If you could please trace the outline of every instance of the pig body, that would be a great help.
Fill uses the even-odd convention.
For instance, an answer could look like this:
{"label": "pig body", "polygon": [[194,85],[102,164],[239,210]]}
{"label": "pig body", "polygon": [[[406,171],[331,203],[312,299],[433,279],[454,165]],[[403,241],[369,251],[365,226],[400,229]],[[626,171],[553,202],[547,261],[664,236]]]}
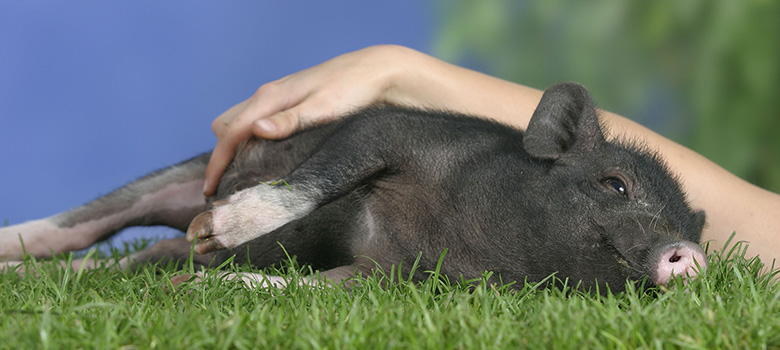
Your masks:
{"label": "pig body", "polygon": [[[439,271],[452,279],[477,277],[490,270],[497,281],[539,281],[552,274],[588,289],[607,286],[614,291],[623,290],[626,280],[665,284],[673,274],[696,275],[697,266],[706,267],[706,258],[698,243],[705,215],[690,208],[678,184],[657,156],[630,141],[607,142],[587,92],[577,84],[563,84],[547,89],[525,132],[488,120],[445,111],[431,111],[395,106],[373,106],[331,123],[312,128],[281,141],[253,140],[244,144],[220,183],[216,196],[206,200],[198,196],[208,154],[152,174],[89,204],[50,218],[0,229],[0,242],[14,233],[33,238],[66,232],[72,237],[99,237],[129,225],[164,224],[187,231],[188,240],[196,239],[197,263],[214,264],[230,258],[262,268],[284,261],[289,255],[320,270],[333,282],[378,267],[401,266],[406,271],[419,258],[413,279],[423,279],[426,271],[434,270],[443,251],[447,252]],[[131,262],[187,258],[190,244],[182,238],[160,243],[130,257]]]}

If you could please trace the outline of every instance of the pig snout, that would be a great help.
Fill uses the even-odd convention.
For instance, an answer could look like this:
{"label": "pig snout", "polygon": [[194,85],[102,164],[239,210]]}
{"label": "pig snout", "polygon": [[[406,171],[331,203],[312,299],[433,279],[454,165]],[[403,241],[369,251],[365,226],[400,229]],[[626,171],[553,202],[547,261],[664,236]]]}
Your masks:
{"label": "pig snout", "polygon": [[651,268],[653,281],[656,286],[666,286],[672,278],[679,275],[687,279],[695,276],[706,271],[708,264],[704,250],[698,244],[688,241],[678,241],[665,244],[653,250],[650,262],[654,268]]}

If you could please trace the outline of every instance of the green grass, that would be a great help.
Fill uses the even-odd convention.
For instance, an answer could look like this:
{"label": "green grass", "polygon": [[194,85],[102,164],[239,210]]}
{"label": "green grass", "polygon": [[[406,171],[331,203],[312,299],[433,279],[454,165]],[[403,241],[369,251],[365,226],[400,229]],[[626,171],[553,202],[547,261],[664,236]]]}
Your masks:
{"label": "green grass", "polygon": [[[507,288],[479,284],[475,287],[433,278],[422,284],[397,283],[381,288],[382,274],[362,280],[354,289],[292,286],[285,290],[248,291],[237,283],[208,278],[202,283],[170,293],[169,278],[182,272],[166,267],[148,267],[132,273],[105,268],[78,272],[60,268],[49,262],[26,261],[26,268],[38,270],[38,277],[0,273],[0,349],[174,349],[266,349],[430,348],[439,349],[525,348],[536,349],[639,349],[643,348],[732,349],[780,348],[780,289],[773,285],[772,276],[761,272],[761,263],[757,259],[746,260],[738,245],[724,254],[712,253],[709,273],[690,284],[687,292],[680,282],[666,293],[630,291],[608,296],[527,288],[514,293]],[[300,268],[287,273],[293,280],[301,277]]]}

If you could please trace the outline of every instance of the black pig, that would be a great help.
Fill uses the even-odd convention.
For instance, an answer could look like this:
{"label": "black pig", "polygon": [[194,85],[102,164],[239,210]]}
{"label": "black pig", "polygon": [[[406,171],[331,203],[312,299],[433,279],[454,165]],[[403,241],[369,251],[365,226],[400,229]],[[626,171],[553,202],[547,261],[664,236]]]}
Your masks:
{"label": "black pig", "polygon": [[[704,222],[704,212],[691,210],[678,184],[657,156],[630,141],[607,142],[598,121],[596,111],[585,89],[575,84],[560,84],[546,90],[525,132],[489,120],[443,111],[431,111],[395,106],[373,106],[336,121],[300,133],[282,141],[253,140],[244,145],[220,183],[217,195],[206,200],[200,195],[208,154],[154,173],[83,206],[49,218],[0,229],[0,258],[19,257],[18,238],[20,234],[28,251],[43,257],[48,252],[80,248],[121,228],[133,225],[167,225],[187,231],[187,240],[198,238],[196,263],[217,264],[230,257],[263,268],[283,261],[289,253],[335,282],[357,273],[366,273],[378,265],[384,268],[400,263],[407,268],[420,256],[414,279],[425,278],[423,271],[434,269],[444,249],[448,250],[440,272],[455,279],[480,277],[486,269],[505,282],[539,281],[552,274],[588,289],[607,285],[615,292],[623,289],[627,280],[666,284],[673,273],[696,275],[696,264],[706,268],[705,252],[697,245]],[[190,242],[174,238],[131,256],[125,263],[171,258],[184,260],[189,254]],[[282,281],[268,276],[246,275],[244,280],[267,278],[273,283]]]}

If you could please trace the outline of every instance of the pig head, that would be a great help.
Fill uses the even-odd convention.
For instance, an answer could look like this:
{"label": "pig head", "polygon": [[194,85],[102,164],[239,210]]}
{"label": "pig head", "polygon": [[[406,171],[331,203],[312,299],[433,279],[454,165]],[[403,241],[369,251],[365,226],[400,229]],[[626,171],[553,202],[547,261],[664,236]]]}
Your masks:
{"label": "pig head", "polygon": [[536,278],[555,272],[559,278],[581,280],[585,288],[602,283],[619,290],[626,279],[638,281],[647,276],[651,285],[666,285],[673,275],[693,277],[707,268],[707,261],[703,250],[698,244],[705,220],[704,212],[691,210],[676,178],[670,174],[660,157],[637,141],[620,139],[607,143],[588,92],[577,84],[562,84],[547,90],[531,120],[523,140],[525,149],[543,169],[543,174],[529,190],[530,203],[520,203],[524,208],[519,212],[536,212],[544,215],[530,215],[528,224],[534,229],[524,231],[523,238],[535,243],[526,246],[523,256],[529,272],[540,271]]}

